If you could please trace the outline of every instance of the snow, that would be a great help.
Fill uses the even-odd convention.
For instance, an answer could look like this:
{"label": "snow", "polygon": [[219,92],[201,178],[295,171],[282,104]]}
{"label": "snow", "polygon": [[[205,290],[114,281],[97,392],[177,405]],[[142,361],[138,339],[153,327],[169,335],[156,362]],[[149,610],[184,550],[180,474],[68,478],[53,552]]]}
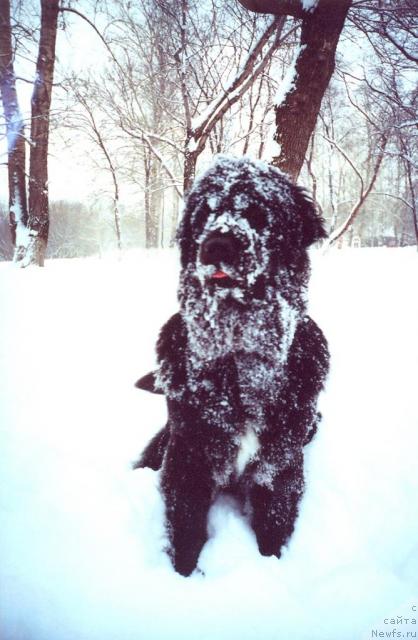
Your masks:
{"label": "snow", "polygon": [[282,81],[279,86],[274,99],[274,105],[277,107],[284,103],[288,94],[294,89],[296,85],[297,75],[296,68],[297,62],[300,56],[306,48],[306,45],[298,45],[295,49],[294,55],[291,64],[290,64]]}
{"label": "snow", "polygon": [[187,150],[189,153],[193,153],[197,150],[198,146],[198,144],[195,138],[195,137],[192,136],[188,142],[187,145]]}
{"label": "snow", "polygon": [[267,162],[271,162],[273,158],[279,157],[281,153],[281,146],[274,138],[275,129],[275,125],[270,127],[269,133],[266,137],[266,143],[263,155],[263,159]]}
{"label": "snow", "polygon": [[250,640],[364,640],[378,636],[371,633],[416,633],[418,594],[418,430],[417,384],[418,350],[417,254],[413,249],[349,249],[314,253],[309,309],[329,339],[332,369],[321,403],[323,421],[315,438],[306,450],[306,489],[294,535],[282,559],[260,557],[253,534],[228,498],[222,499],[212,508],[209,527],[212,536],[203,550],[199,564],[204,573],[183,578],[174,573],[164,552],[163,507],[158,491],[158,474],[150,470],[130,471],[130,465],[152,434],[164,424],[164,398],[136,390],[132,383],[154,366],[154,346],[160,325],[177,309],[178,257],[174,251],[128,253],[123,260],[49,261],[44,269],[15,270],[9,263],[0,265],[1,328],[0,367],[0,511],[0,636],[2,640]]}
{"label": "snow", "polygon": [[313,12],[316,8],[318,4],[319,0],[301,0],[302,4],[302,9],[307,12],[309,13]]}
{"label": "snow", "polygon": [[[17,102],[12,102],[9,106],[11,113],[9,114],[7,130],[7,143],[8,151],[10,152],[15,149],[17,137],[21,135],[24,130],[24,125],[21,113]],[[0,157],[3,155],[2,153]]]}
{"label": "snow", "polygon": [[239,476],[243,472],[248,462],[255,457],[260,447],[259,440],[256,433],[255,428],[251,423],[249,423],[245,434],[240,438],[240,445],[236,462],[236,470]]}

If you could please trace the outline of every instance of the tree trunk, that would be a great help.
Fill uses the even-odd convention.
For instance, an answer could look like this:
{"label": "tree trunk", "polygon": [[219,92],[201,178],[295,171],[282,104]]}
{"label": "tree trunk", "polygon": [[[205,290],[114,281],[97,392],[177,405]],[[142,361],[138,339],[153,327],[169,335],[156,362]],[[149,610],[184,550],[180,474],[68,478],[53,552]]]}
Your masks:
{"label": "tree trunk", "polygon": [[119,195],[118,185],[114,175],[113,177],[114,181],[113,209],[115,227],[115,231],[119,255],[121,255],[122,249],[121,226],[120,218]]}
{"label": "tree trunk", "polygon": [[276,133],[274,137],[280,148],[279,155],[272,158],[272,163],[287,173],[296,181],[303,164],[311,135],[314,130],[322,99],[335,67],[335,53],[340,35],[352,0],[319,0],[315,6],[305,9],[302,0],[238,0],[241,4],[250,10],[263,13],[271,13],[278,16],[290,15],[302,19],[300,50],[296,62],[290,90],[285,95],[282,101],[276,107]]}
{"label": "tree trunk", "polygon": [[151,161],[150,156],[150,152],[144,154],[144,207],[145,229],[145,247],[149,249],[152,245],[152,232],[151,209],[151,193],[150,178],[151,172],[150,165]]}
{"label": "tree trunk", "polygon": [[189,149],[190,140],[186,141],[186,145],[184,157],[183,183],[183,190],[186,195],[193,183],[195,176],[196,166],[197,160],[197,156],[195,152],[191,152]]}
{"label": "tree trunk", "polygon": [[412,218],[416,244],[418,251],[418,213],[416,203],[415,190],[411,167],[412,163],[406,158],[405,163],[407,182],[410,192],[412,207]]}
{"label": "tree trunk", "polygon": [[320,0],[314,12],[304,14],[302,25],[300,53],[296,62],[293,86],[284,99],[276,108],[276,128],[275,141],[280,145],[280,154],[274,157],[272,163],[296,180],[303,165],[311,134],[314,130],[322,99],[335,67],[335,53],[342,28],[352,0]]}
{"label": "tree trunk", "polygon": [[21,259],[25,266],[32,263],[43,267],[48,239],[49,225],[48,177],[48,146],[50,109],[55,57],[55,49],[59,0],[41,0],[41,28],[35,82],[32,96],[30,169],[29,192],[29,210],[28,225],[31,241],[27,247],[26,254]]}
{"label": "tree trunk", "polygon": [[149,149],[148,152],[144,157],[145,181],[144,198],[145,220],[145,244],[146,248],[156,248],[159,244],[159,205],[160,196],[158,193],[158,168],[155,159]]}
{"label": "tree trunk", "polygon": [[13,245],[17,246],[22,240],[21,233],[25,231],[27,223],[27,207],[25,169],[25,144],[23,120],[19,108],[13,63],[13,56],[11,32],[10,0],[1,0],[0,5],[0,90],[5,118],[8,147],[8,173],[9,195],[9,219]]}

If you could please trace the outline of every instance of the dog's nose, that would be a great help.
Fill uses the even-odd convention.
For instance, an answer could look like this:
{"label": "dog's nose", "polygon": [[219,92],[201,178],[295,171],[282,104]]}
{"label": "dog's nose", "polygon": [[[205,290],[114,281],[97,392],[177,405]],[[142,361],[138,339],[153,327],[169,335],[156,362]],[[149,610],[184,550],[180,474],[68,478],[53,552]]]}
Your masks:
{"label": "dog's nose", "polygon": [[233,264],[236,256],[237,242],[233,237],[225,234],[208,237],[201,245],[200,257],[202,264],[209,265],[207,264],[219,265],[221,262],[229,264]]}

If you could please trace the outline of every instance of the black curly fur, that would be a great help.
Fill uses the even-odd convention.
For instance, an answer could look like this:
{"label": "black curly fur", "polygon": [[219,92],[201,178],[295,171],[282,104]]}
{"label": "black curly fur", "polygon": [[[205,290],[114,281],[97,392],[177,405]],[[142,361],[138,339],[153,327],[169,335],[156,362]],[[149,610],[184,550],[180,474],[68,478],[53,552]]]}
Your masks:
{"label": "black curly fur", "polygon": [[[167,395],[168,423],[151,441],[134,467],[161,468],[161,488],[165,502],[171,558],[176,571],[186,576],[195,570],[200,552],[207,539],[207,511],[221,491],[234,492],[248,517],[262,554],[278,556],[292,533],[304,487],[303,466],[303,448],[315,434],[319,417],[316,410],[316,403],[327,373],[329,359],[326,340],[317,325],[306,314],[306,288],[309,276],[308,245],[326,236],[323,224],[307,194],[278,170],[264,163],[221,156],[194,185],[187,198],[184,215],[178,231],[182,268],[179,291],[180,309],[162,328],[157,346],[159,369],[138,380],[137,387]],[[241,445],[248,434],[256,444],[248,458],[239,466]]]}

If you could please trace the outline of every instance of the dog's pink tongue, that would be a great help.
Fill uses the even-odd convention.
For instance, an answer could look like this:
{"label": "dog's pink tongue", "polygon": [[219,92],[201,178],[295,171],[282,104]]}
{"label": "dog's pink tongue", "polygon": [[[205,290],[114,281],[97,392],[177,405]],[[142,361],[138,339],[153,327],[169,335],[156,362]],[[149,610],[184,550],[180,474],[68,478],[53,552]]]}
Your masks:
{"label": "dog's pink tongue", "polygon": [[229,277],[228,276],[226,273],[221,270],[217,270],[212,276],[212,278],[220,279],[225,278]]}

